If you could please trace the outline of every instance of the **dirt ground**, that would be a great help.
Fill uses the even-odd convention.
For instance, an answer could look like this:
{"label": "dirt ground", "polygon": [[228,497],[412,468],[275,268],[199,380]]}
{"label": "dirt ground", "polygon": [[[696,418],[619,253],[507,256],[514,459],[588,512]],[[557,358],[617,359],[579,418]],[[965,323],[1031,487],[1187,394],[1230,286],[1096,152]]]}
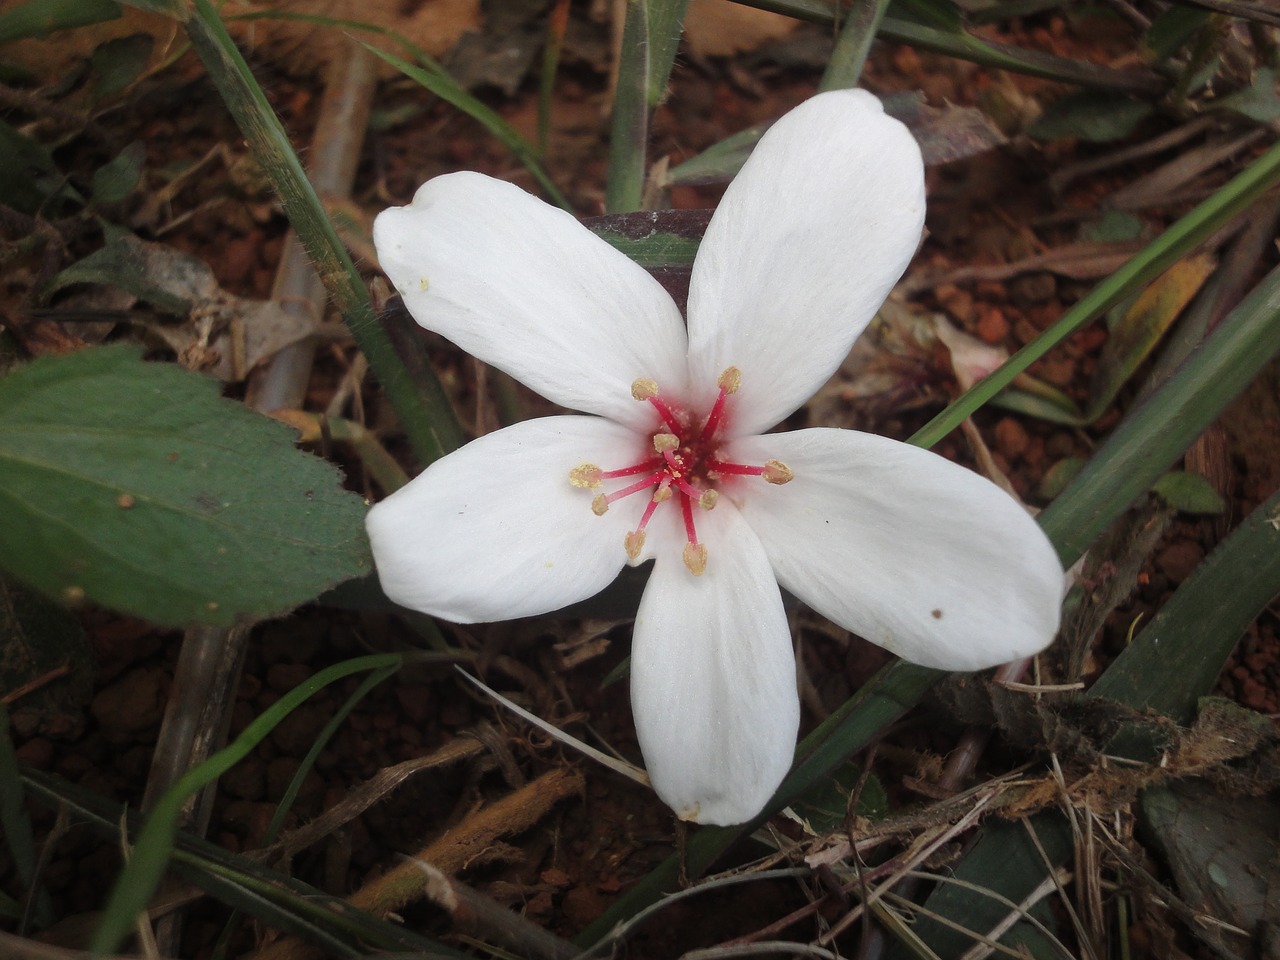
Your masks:
{"label": "dirt ground", "polygon": [[[385,768],[427,757],[463,736],[477,736],[484,750],[408,778],[364,812],[287,862],[293,876],[340,897],[493,802],[552,770],[577,770],[583,786],[539,813],[531,829],[491,843],[464,866],[465,882],[548,930],[572,938],[676,848],[676,827],[668,810],[647,791],[564,750],[456,679],[451,665],[409,667],[365,697],[323,752],[289,812],[286,830],[314,819]],[[1053,189],[1052,176],[1116,149],[1074,140],[1035,142],[1019,132],[1021,119],[1061,95],[1062,86],[884,42],[874,48],[863,83],[879,95],[921,90],[930,107],[967,106],[1011,117],[1004,145],[929,170],[928,237],[909,272],[902,310],[942,316],[978,346],[1011,352],[1035,338],[1104,274],[1036,265],[1004,269],[1076,242],[1104,198],[1154,169],[1160,158],[1138,159]],[[137,86],[123,108],[96,119],[94,135],[75,139],[59,159],[82,180],[124,143],[145,142],[150,177],[224,151],[157,209],[140,190],[117,210],[142,233],[207,261],[222,288],[238,296],[268,299],[288,227],[198,61],[189,53]],[[18,759],[112,800],[140,804],[182,637],[108,611],[79,611],[91,647],[55,697],[10,705]],[[639,758],[625,684],[610,678],[629,652],[626,619],[536,620],[466,628],[440,625],[450,643],[475,655],[474,668],[488,683],[554,724],[632,759]],[[1236,522],[1275,490],[1280,478],[1280,376],[1274,367],[1193,451],[1198,466],[1229,504],[1226,515],[1173,515],[1134,579],[1133,589],[1077,660],[1087,683],[1122,649],[1133,623],[1149,619]],[[776,117],[814,91],[832,40],[820,26],[802,25],[771,39],[744,38],[737,53],[684,51],[653,123],[650,156],[679,163],[741,128]],[[380,86],[349,209],[365,230],[378,209],[406,201],[423,179],[454,169],[475,169],[537,188],[526,171],[470,118],[401,79]],[[421,636],[393,615],[314,606],[254,628],[230,720],[232,736],[285,693],[328,665],[365,652],[421,647]],[[551,104],[548,170],[583,217],[602,214],[608,141],[610,23],[598,11],[576,6]],[[866,428],[904,440],[959,392],[951,352],[940,342],[898,338],[898,350],[874,372],[889,375],[870,387],[867,365],[849,365],[793,422]],[[319,731],[358,684],[351,679],[324,690],[291,716],[220,782],[206,835],[231,852],[257,849],[280,799]],[[1061,463],[1088,456],[1126,410],[1137,388],[1129,386],[1095,424],[1075,428],[989,407],[974,418],[985,451],[958,430],[936,448],[947,457],[997,470],[1029,505],[1045,505]],[[668,956],[749,934],[807,902],[796,883],[779,879],[669,907],[633,944],[634,956]],[[790,611],[805,683],[803,731],[809,731],[887,661],[883,652],[797,608]],[[964,729],[934,697],[887,734],[871,763],[894,809],[922,803]],[[5,313],[32,353],[136,335],[126,322],[69,318],[33,310],[34,279],[90,251],[100,238],[87,228],[50,262],[34,258],[5,268]],[[1049,12],[983,29],[987,35],[1049,53],[1117,66],[1131,56],[1132,30],[1120,19]],[[84,828],[71,828],[53,846],[42,875],[58,916],[73,919],[102,907],[105,879],[119,870],[119,851]],[[318,112],[322,80],[315,51],[277,39],[247,48],[254,71],[297,144],[307,143]],[[1280,714],[1280,623],[1273,608],[1249,628],[1218,683],[1219,693],[1264,716]],[[1108,333],[1099,323],[1077,333],[1032,369],[1032,375],[1084,404]],[[438,339],[431,352],[465,426],[483,431],[497,424],[497,403],[473,361]],[[536,139],[538,108],[536,63],[506,85],[479,81],[476,93],[524,135]],[[323,410],[356,360],[354,344],[339,339],[322,347],[305,406]],[[216,904],[195,904],[184,927],[181,957],[209,957],[227,916]],[[365,420],[412,466],[376,385],[364,384]],[[1175,198],[1134,212],[1143,236],[1151,236],[1190,206]],[[440,908],[418,905],[404,911],[406,924],[447,937],[453,926]],[[669,197],[674,209],[712,207],[720,186],[678,186]],[[362,493],[374,492],[350,453],[324,448],[348,469],[348,485]],[[233,956],[247,951],[262,932],[245,923],[235,932]],[[1044,670],[1065,682],[1075,680],[1065,654],[1054,653]],[[56,829],[57,810],[34,808],[37,835]],[[1240,167],[1224,164],[1195,185],[1207,192]],[[67,920],[50,939],[74,947],[81,927]],[[997,772],[1008,754],[997,741],[980,768]],[[521,393],[527,411],[544,409],[543,400]],[[351,247],[368,265],[371,252],[357,237]],[[1153,117],[1144,134],[1164,129]],[[857,952],[857,933],[842,948]]]}

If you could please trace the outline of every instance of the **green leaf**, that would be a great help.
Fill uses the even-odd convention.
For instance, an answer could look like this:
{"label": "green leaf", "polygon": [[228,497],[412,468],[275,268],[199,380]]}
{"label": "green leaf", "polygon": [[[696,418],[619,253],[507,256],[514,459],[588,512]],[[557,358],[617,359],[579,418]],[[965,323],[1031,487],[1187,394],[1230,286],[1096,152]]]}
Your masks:
{"label": "green leaf", "polygon": [[1226,510],[1227,504],[1205,477],[1199,474],[1185,471],[1171,471],[1163,476],[1152,488],[1154,493],[1176,510],[1185,513],[1203,515],[1221,514]]}
{"label": "green leaf", "polygon": [[1184,47],[1209,20],[1211,11],[1186,5],[1175,4],[1154,19],[1144,39],[1144,44],[1153,63],[1160,64]]}
{"label": "green leaf", "polygon": [[0,13],[0,44],[31,37],[43,37],[57,30],[72,28],[119,18],[122,12],[119,4],[111,0],[28,0]]}
{"label": "green leaf", "polygon": [[1127,137],[1141,121],[1152,114],[1154,108],[1148,102],[1129,99],[1112,93],[1093,91],[1082,91],[1066,95],[1058,100],[1027,128],[1027,133],[1034,138],[1044,140],[1071,138],[1093,142],[1109,142]]}
{"label": "green leaf", "polygon": [[149,62],[154,46],[154,38],[145,32],[106,41],[96,48],[91,57],[91,65],[94,71],[93,84],[94,99],[100,101],[127,88],[143,74]]}
{"label": "green leaf", "polygon": [[673,168],[668,173],[664,181],[666,185],[714,183],[726,181],[737,173],[767,128],[768,124],[760,124],[733,134]]}
{"label": "green leaf", "polygon": [[92,181],[92,195],[95,202],[102,204],[122,202],[130,196],[140,181],[146,158],[145,144],[141,141],[133,141],[121,151],[117,157],[95,171]]}
{"label": "green leaf", "polygon": [[[947,872],[957,879],[1017,902],[1022,898],[1009,892],[1034,889],[1044,876],[1044,861],[1036,843],[1057,863],[1072,851],[1072,834],[1064,818],[1052,812],[1013,822],[995,821],[984,825],[978,838],[961,863]],[[962,886],[948,883],[940,885],[926,901],[926,908],[966,928],[961,931],[922,912],[912,929],[940,958],[959,957],[976,944],[966,929],[985,936],[1006,918],[1011,911],[1007,903]],[[1048,944],[1043,935],[1029,924],[1018,924],[999,940],[1016,952],[1022,947],[1034,956],[1056,956],[1044,951]],[[891,960],[898,960],[907,954],[898,948],[890,953]]]}
{"label": "green leaf", "polygon": [[820,782],[801,800],[792,805],[794,810],[818,834],[832,833],[844,829],[850,801],[858,790],[855,815],[875,820],[888,816],[890,805],[888,794],[879,778],[871,774],[861,781],[862,769],[859,764],[851,761],[832,773],[826,782]]}
{"label": "green leaf", "polygon": [[1210,690],[1243,632],[1280,591],[1280,491],[1257,508],[1192,574],[1091,688],[1087,696],[1117,699],[1138,708],[1154,709],[1185,724],[1194,717],[1197,700]]}
{"label": "green leaf", "polygon": [[36,360],[0,382],[0,563],[47,594],[69,600],[87,599],[165,625],[229,625],[239,617],[275,615],[313,598],[326,588],[370,569],[361,498],[340,488],[335,468],[293,447],[291,430],[218,395],[215,382],[172,365],[144,363],[132,347],[105,347]]}
{"label": "green leaf", "polygon": [[1280,118],[1280,94],[1277,90],[1277,73],[1273,68],[1258,68],[1251,85],[1208,104],[1214,109],[1228,110],[1260,123],[1269,124]]}
{"label": "green leaf", "polygon": [[105,247],[60,271],[40,293],[46,299],[59,290],[77,284],[101,284],[124,290],[164,313],[184,318],[194,307],[201,291],[209,289],[213,271],[198,258],[175,251],[168,252],[162,262],[157,263],[160,253],[157,245],[148,245],[121,228],[107,227]]}

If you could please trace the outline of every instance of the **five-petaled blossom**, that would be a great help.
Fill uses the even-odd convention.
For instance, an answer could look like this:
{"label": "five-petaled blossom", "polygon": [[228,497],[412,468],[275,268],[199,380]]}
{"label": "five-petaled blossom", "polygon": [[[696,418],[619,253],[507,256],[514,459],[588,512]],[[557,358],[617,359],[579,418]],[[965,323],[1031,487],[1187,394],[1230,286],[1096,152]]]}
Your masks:
{"label": "five-petaled blossom", "polygon": [[469,172],[442,176],[422,185],[411,205],[382,212],[373,231],[380,262],[417,321],[559,404],[590,415],[552,416],[500,429],[445,457],[368,513],[368,528],[383,588],[399,604],[462,624],[542,614],[591,596],[610,583],[624,564],[654,560],[634,625],[630,691],[639,742],[656,793],[685,820],[721,824],[741,823],[759,812],[790,767],[799,720],[795,663],[779,585],[840,626],[921,665],[971,671],[1032,654],[1047,646],[1057,629],[1063,572],[1053,548],[1021,506],[985,478],[928,452],[896,441],[842,429],[764,432],[797,410],[836,369],[914,255],[924,220],[923,165],[913,137],[865,91],[817,95],[782,118],[764,135],[714,213],[693,267],[686,322],[651,275],[565,214],[510,184]]}

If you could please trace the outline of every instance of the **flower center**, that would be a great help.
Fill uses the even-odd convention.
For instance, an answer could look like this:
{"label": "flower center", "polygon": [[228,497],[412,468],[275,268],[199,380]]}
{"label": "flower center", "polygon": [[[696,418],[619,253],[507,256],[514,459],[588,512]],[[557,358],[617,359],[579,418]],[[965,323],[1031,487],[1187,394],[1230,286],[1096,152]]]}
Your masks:
{"label": "flower center", "polygon": [[[570,471],[569,480],[573,486],[596,491],[591,506],[596,516],[603,516],[613,502],[643,492],[650,496],[636,529],[625,534],[624,547],[630,559],[636,559],[643,548],[649,522],[660,504],[673,500],[680,510],[687,540],[682,554],[684,563],[695,577],[706,570],[708,548],[698,540],[694,509],[711,510],[720,496],[716,485],[727,476],[757,476],[772,484],[784,484],[793,478],[793,472],[779,460],[768,460],[762,465],[738,464],[721,456],[719,433],[732,398],[741,385],[741,373],[736,367],[728,367],[717,379],[719,394],[705,419],[694,417],[668,398],[664,398],[656,381],[646,378],[637,379],[630,388],[634,399],[651,404],[660,418],[660,425],[651,435],[653,454],[627,466],[609,470],[584,462]],[[637,478],[608,493],[603,489],[606,481],[621,481]]]}

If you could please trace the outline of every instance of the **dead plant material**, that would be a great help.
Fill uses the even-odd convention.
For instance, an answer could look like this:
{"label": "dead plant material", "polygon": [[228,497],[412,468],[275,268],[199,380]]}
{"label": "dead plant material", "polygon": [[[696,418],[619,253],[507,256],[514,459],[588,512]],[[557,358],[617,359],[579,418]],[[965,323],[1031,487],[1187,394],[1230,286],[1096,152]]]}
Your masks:
{"label": "dead plant material", "polygon": [[[379,917],[385,917],[424,897],[427,891],[422,869],[416,861],[422,861],[447,874],[453,874],[484,858],[497,847],[505,859],[519,854],[501,839],[520,833],[539,821],[556,803],[582,792],[584,780],[580,772],[574,769],[560,768],[549,771],[522,788],[476,811],[412,857],[411,861],[396,867],[367,884],[347,899],[348,905]],[[323,955],[310,944],[297,938],[289,937],[269,945],[253,954],[254,960],[309,960]]]}
{"label": "dead plant material", "polygon": [[353,789],[342,801],[307,823],[283,835],[276,843],[255,855],[264,860],[289,859],[308,847],[331,835],[366,811],[410,777],[421,771],[449,765],[479,754],[486,748],[480,740],[469,737],[457,737],[426,757],[416,758],[381,770],[367,781]]}
{"label": "dead plant material", "polygon": [[518,956],[539,960],[569,960],[580,952],[574,945],[544,930],[524,917],[457,881],[430,864],[422,861],[411,860],[407,863],[422,872],[426,898],[447,911],[460,931],[506,948]]}

